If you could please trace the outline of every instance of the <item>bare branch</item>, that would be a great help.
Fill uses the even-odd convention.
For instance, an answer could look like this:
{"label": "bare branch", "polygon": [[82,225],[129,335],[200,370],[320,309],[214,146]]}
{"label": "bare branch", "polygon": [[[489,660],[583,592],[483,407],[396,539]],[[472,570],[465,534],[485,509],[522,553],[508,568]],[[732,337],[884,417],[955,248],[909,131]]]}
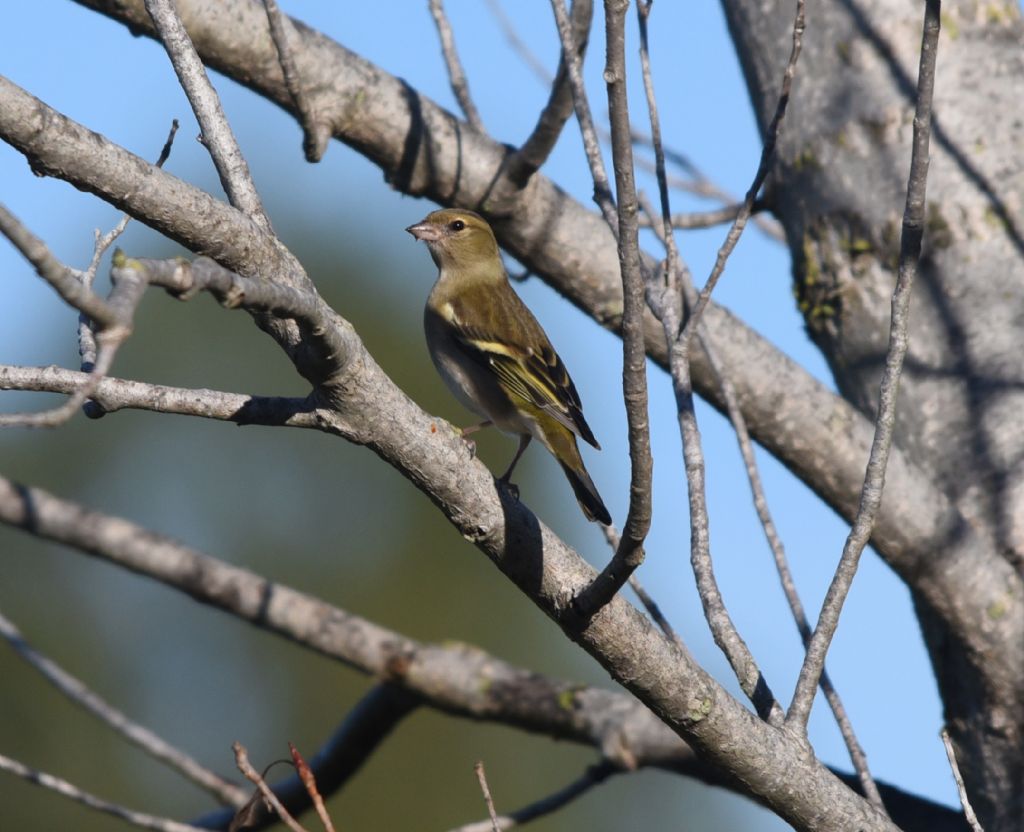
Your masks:
{"label": "bare branch", "polygon": [[[510,158],[507,174],[510,179],[522,186],[542,166],[554,148],[566,122],[574,110],[572,88],[568,73],[568,64],[563,48],[556,75],[551,85],[550,97],[533,130],[516,153]],[[571,15],[572,39],[577,48],[576,63],[581,64],[587,47],[592,20],[593,6],[592,0],[573,0]],[[500,8],[496,8],[496,2],[492,2],[492,11],[500,15]]]}
{"label": "bare branch", "polygon": [[429,0],[429,7],[437,28],[452,90],[460,107],[471,125],[482,133],[485,129],[482,120],[469,93],[468,82],[458,56],[451,27],[443,7],[443,0]]}
{"label": "bare branch", "polygon": [[113,323],[105,323],[96,337],[98,347],[96,363],[81,386],[74,391],[67,401],[56,408],[38,413],[17,413],[0,415],[0,426],[53,427],[60,425],[73,415],[91,395],[110,368],[118,349],[131,334],[134,314],[145,290],[145,283],[132,274],[125,274],[113,280],[113,286],[106,304],[111,313]]}
{"label": "bare branch", "polygon": [[289,749],[299,777],[314,806],[316,812],[326,832],[336,832],[333,823],[327,811],[321,794],[318,788],[314,774],[294,744],[289,742]]}
{"label": "bare branch", "polygon": [[562,55],[565,60],[577,119],[581,131],[584,148],[594,183],[593,197],[613,234],[618,234],[618,220],[609,182],[601,154],[600,145],[590,109],[582,76],[581,54],[575,42],[573,28],[566,9],[564,0],[550,0],[553,10],[562,46]]}
{"label": "bare branch", "polygon": [[[629,586],[634,592],[644,608],[664,634],[674,642],[680,649],[684,649],[683,642],[662,612],[658,605],[642,586],[634,573],[629,579]],[[620,544],[620,537],[614,524],[600,527],[613,553],[617,550]]]}
{"label": "bare branch", "polygon": [[100,812],[111,815],[139,827],[157,832],[205,832],[200,828],[172,820],[138,812],[105,800],[82,790],[65,780],[47,773],[28,767],[17,761],[0,754],[0,770],[8,772],[27,781],[55,792],[67,798]]}
{"label": "bare branch", "polygon": [[330,310],[315,291],[303,291],[269,281],[243,277],[228,270],[208,258],[198,257],[191,263],[181,260],[150,260],[129,258],[117,251],[113,260],[112,276],[121,281],[131,278],[146,284],[160,286],[179,299],[186,300],[203,291],[210,292],[225,308],[242,308],[279,319],[295,320],[306,347],[305,361],[317,367],[317,376],[325,380],[344,371],[352,351],[352,339],[356,337],[350,326]]}
{"label": "bare branch", "polygon": [[474,766],[474,770],[476,775],[488,810],[491,828],[495,832],[500,832],[499,823],[494,804],[487,781],[484,766],[482,761],[477,761]]}
{"label": "bare branch", "polygon": [[255,770],[249,761],[246,748],[237,740],[232,746],[239,771],[249,780],[254,783],[264,798],[271,806],[280,820],[293,832],[307,832],[304,828],[298,823],[281,803],[262,777],[259,772]]}
{"label": "bare branch", "polygon": [[796,10],[793,28],[791,52],[783,76],[780,93],[774,114],[766,132],[758,169],[752,183],[745,196],[742,209],[736,217],[716,257],[716,262],[695,306],[691,311],[682,336],[687,343],[692,339],[694,327],[706,308],[713,290],[724,270],[728,258],[735,247],[751,215],[758,192],[767,176],[781,126],[788,105],[792,83],[801,50],[805,23],[804,12],[805,0],[796,0]]}
{"label": "bare branch", "polygon": [[0,230],[33,266],[39,275],[51,285],[65,302],[87,315],[101,326],[111,326],[118,322],[116,315],[105,302],[74,276],[70,269],[57,259],[43,241],[30,232],[5,206],[0,205]]}
{"label": "bare branch", "polygon": [[973,832],[985,832],[977,818],[969,799],[963,779],[960,772],[952,742],[947,728],[944,726],[939,733],[944,745],[965,817]]}
{"label": "bare branch", "polygon": [[[307,398],[273,397],[260,397],[199,388],[180,388],[115,378],[104,377],[90,395],[98,404],[105,413],[125,409],[137,409],[170,414],[187,415],[246,424],[272,425],[328,429],[319,423]],[[88,374],[56,367],[26,367],[0,365],[0,390],[16,390],[72,394],[88,381]]]}
{"label": "bare branch", "polygon": [[588,619],[617,593],[644,559],[643,544],[651,525],[653,462],[651,452],[643,318],[646,307],[644,296],[644,276],[638,241],[638,204],[634,177],[626,83],[625,52],[625,14],[629,4],[618,0],[605,0],[607,59],[604,75],[607,86],[613,137],[613,164],[616,180],[619,260],[623,290],[622,340],[623,344],[623,396],[627,416],[631,469],[629,509],[618,548],[608,565],[577,599],[577,609]]}
{"label": "bare branch", "polygon": [[[703,229],[713,227],[735,219],[743,207],[741,203],[732,203],[713,210],[671,214],[670,219],[670,226],[677,230]],[[641,227],[650,227],[650,221],[642,214],[639,221]],[[755,200],[754,211],[763,210],[763,203]],[[667,176],[665,185],[668,185]]]}
{"label": "bare branch", "polygon": [[786,721],[805,733],[816,690],[830,643],[837,627],[841,611],[857,570],[860,556],[870,537],[881,500],[894,429],[897,393],[908,342],[907,334],[911,292],[919,261],[923,234],[932,102],[940,25],[940,0],[926,0],[913,131],[912,151],[901,240],[898,277],[892,299],[889,343],[880,389],[875,433],[864,479],[858,511],[821,609],[799,676]]}
{"label": "bare branch", "polygon": [[62,694],[91,713],[115,731],[156,759],[167,764],[225,804],[238,805],[245,802],[246,794],[234,784],[206,768],[188,754],[168,743],[149,729],[137,723],[89,689],[86,685],[30,645],[12,622],[0,612],[0,634],[21,658],[35,669]]}
{"label": "bare branch", "polygon": [[[706,620],[716,643],[726,656],[743,690],[763,718],[773,725],[781,725],[784,716],[752,654],[729,616],[714,575],[710,549],[710,532],[704,480],[704,462],[700,434],[695,415],[690,369],[689,345],[680,334],[678,299],[681,293],[693,294],[689,270],[684,268],[676,246],[671,225],[671,213],[659,116],[648,47],[647,23],[652,4],[637,3],[637,11],[641,44],[641,66],[650,120],[661,207],[662,226],[659,236],[668,250],[664,285],[652,287],[654,313],[661,316],[670,353],[670,363],[677,403],[689,499],[691,538],[691,561]],[[713,367],[715,359],[712,351],[705,348]]]}
{"label": "bare branch", "polygon": [[275,0],[263,0],[273,41],[275,45],[285,83],[299,117],[299,121],[304,134],[303,147],[306,160],[312,163],[319,162],[325,153],[331,137],[330,125],[318,118],[316,110],[299,74],[290,43],[288,31],[291,26],[290,20],[282,14]]}
{"label": "bare branch", "polygon": [[145,5],[200,125],[202,132],[202,141],[210,154],[230,203],[249,217],[264,230],[271,231],[270,221],[266,215],[248,167],[220,104],[219,98],[209,79],[192,42],[175,8],[173,0],[145,0]]}

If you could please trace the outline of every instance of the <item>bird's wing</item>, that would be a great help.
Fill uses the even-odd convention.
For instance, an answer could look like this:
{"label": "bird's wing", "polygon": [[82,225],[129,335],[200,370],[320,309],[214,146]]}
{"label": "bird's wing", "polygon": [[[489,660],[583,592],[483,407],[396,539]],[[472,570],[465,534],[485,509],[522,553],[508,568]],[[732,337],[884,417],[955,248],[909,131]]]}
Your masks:
{"label": "bird's wing", "polygon": [[583,415],[579,395],[563,363],[536,322],[524,306],[530,325],[530,332],[509,332],[499,338],[479,323],[471,323],[463,318],[456,302],[450,321],[456,341],[475,360],[486,365],[494,374],[499,384],[507,395],[529,403],[548,414],[565,427],[595,447],[600,447]]}

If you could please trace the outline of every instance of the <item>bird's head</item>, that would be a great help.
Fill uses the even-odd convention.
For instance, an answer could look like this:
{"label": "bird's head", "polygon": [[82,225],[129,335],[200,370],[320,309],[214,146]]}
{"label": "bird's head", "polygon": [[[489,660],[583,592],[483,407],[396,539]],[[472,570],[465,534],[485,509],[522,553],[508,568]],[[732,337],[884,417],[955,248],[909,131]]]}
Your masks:
{"label": "bird's head", "polygon": [[418,223],[405,229],[417,239],[425,242],[436,264],[442,271],[450,267],[465,268],[482,267],[501,262],[497,242],[489,225],[482,217],[472,211],[461,209],[442,209],[431,213]]}

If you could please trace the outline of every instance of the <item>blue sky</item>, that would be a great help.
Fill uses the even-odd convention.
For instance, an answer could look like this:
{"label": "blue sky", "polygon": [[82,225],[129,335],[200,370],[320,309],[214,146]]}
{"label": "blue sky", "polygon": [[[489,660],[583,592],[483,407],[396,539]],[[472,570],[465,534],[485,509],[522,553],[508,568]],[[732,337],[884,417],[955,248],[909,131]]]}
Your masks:
{"label": "blue sky", "polygon": [[[151,41],[129,37],[122,27],[69,3],[47,1],[9,5],[0,34],[0,72],[69,116],[145,157],[155,157],[173,116],[184,122],[169,169],[193,181],[210,181],[210,165],[195,137],[197,128],[161,52]],[[862,561],[828,664],[877,777],[951,805],[957,800],[940,741],[941,709],[907,590],[870,551]],[[683,4],[655,3],[651,24],[652,57],[666,142],[691,157],[719,186],[741,195],[756,170],[759,148],[752,112],[718,5],[708,2]],[[415,291],[425,294],[432,266],[402,230],[433,206],[391,192],[378,170],[347,148],[334,142],[321,166],[307,166],[301,159],[299,130],[284,114],[228,80],[214,78],[260,187],[290,187],[297,205],[315,207],[328,217],[356,207],[373,219],[362,243],[405,249],[409,268],[418,270]],[[796,629],[790,622],[753,509],[734,438],[726,422],[705,406],[698,411],[705,445],[714,563],[727,605],[777,694],[788,701],[801,659]],[[655,520],[641,577],[688,643],[704,658],[714,676],[736,691],[726,664],[709,643],[689,567],[685,492],[671,386],[656,368],[650,374],[653,441],[656,457]],[[517,287],[545,327],[572,372],[604,453],[587,456],[588,465],[616,518],[624,515],[628,476],[624,416],[613,395],[621,362],[620,345],[534,279]],[[376,3],[281,2],[283,8],[451,109],[455,109],[426,2],[393,1]],[[510,46],[484,2],[451,0],[447,5],[475,101],[486,126],[497,139],[514,144],[525,137],[548,93]],[[715,298],[831,386],[824,363],[807,338],[792,299],[789,258],[784,248],[750,227],[731,260]],[[84,265],[90,253],[92,228],[113,225],[115,211],[62,183],[34,177],[17,151],[0,144],[0,199],[70,264]],[[770,504],[807,607],[817,608],[847,532],[835,515],[766,454],[758,453]],[[0,243],[0,363],[75,365],[70,338],[54,338],[50,322],[69,320],[65,310],[8,245]],[[557,62],[557,41],[547,2],[504,2],[523,39],[552,72]],[[591,185],[576,125],[570,123],[544,171],[561,186],[588,205]],[[704,282],[725,228],[682,235],[681,250],[698,282]],[[820,696],[810,725],[816,750],[828,762],[848,770],[848,757]],[[606,109],[601,73],[603,38],[595,29],[586,71],[594,113],[603,122]],[[596,562],[605,556],[597,529],[574,521],[559,529]],[[382,298],[409,294],[406,274],[383,279]],[[637,126],[646,131],[642,92],[635,82],[629,94]],[[675,211],[706,206],[674,192]],[[638,45],[631,15],[628,55],[633,60]],[[640,185],[654,197],[654,182],[641,173]],[[382,34],[381,12],[387,13],[388,33]],[[784,828],[764,819],[760,828]]]}

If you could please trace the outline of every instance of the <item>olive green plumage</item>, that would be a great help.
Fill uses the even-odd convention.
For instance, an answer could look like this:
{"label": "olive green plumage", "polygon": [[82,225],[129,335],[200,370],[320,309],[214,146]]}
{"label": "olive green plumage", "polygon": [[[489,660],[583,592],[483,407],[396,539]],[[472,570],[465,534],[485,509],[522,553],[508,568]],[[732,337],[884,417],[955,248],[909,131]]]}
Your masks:
{"label": "olive green plumage", "polygon": [[465,429],[464,434],[488,424],[520,437],[520,446],[503,478],[507,482],[518,460],[532,437],[538,438],[560,463],[587,518],[609,525],[612,520],[583,464],[576,442],[577,436],[599,449],[599,445],[583,415],[580,398],[565,367],[536,319],[510,286],[493,232],[483,217],[464,209],[445,209],[430,213],[425,219],[406,230],[426,243],[440,274],[428,298],[424,319],[428,348],[439,373],[457,398],[469,409],[487,420],[481,425]]}

